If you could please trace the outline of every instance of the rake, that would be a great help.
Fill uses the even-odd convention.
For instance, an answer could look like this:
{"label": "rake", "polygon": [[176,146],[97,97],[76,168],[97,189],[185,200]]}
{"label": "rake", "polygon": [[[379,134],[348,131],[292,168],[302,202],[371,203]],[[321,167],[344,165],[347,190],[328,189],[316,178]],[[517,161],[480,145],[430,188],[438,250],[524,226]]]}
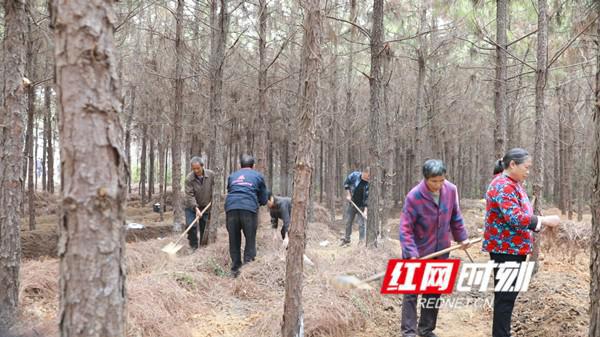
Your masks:
{"label": "rake", "polygon": [[180,241],[187,233],[192,227],[194,225],[197,223],[204,213],[211,205],[211,203],[209,203],[201,212],[201,214],[195,218],[195,219],[187,228],[178,238],[175,242],[172,242],[163,247],[161,250],[166,253],[170,255],[175,255],[183,246],[183,244],[179,244]]}

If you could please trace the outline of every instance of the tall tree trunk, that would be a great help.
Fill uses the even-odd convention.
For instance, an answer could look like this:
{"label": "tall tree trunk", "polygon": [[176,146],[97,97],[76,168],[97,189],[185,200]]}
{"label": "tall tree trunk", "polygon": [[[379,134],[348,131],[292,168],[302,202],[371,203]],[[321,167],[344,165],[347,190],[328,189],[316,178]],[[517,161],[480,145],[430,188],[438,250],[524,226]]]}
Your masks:
{"label": "tall tree trunk", "polygon": [[112,6],[114,1],[98,0],[76,0],[68,2],[54,0],[51,5],[52,24],[55,29],[55,51],[58,106],[61,116],[59,121],[62,168],[60,240],[58,246],[58,254],[60,258],[60,296],[59,327],[62,337],[120,337],[125,335],[125,235],[124,230],[127,175],[127,162],[122,146],[123,131],[118,117],[122,106],[117,69],[117,57],[113,41],[115,18]]}
{"label": "tall tree trunk", "polygon": [[158,144],[159,167],[158,174],[159,185],[160,203],[160,221],[163,222],[164,220],[165,198],[165,187],[166,177],[165,173],[166,169],[165,165],[166,163],[165,148],[165,140],[164,123],[160,128],[160,136]]}
{"label": "tall tree trunk", "polygon": [[506,82],[507,74],[507,55],[506,51],[507,47],[508,0],[497,0],[496,24],[497,28],[496,41],[496,65],[495,90],[494,102],[495,116],[494,141],[494,150],[495,158],[502,158],[506,149],[505,136],[506,138],[506,100],[507,86]]}
{"label": "tall tree trunk", "polygon": [[323,186],[324,182],[324,169],[325,171],[324,162],[324,143],[321,135],[319,142],[319,175],[318,173],[319,181],[319,203],[323,204],[323,196],[324,190]]}
{"label": "tall tree trunk", "polygon": [[289,165],[288,167],[289,159],[289,147],[287,135],[285,134],[281,145],[282,151],[280,158],[280,167],[281,165],[280,174],[280,186],[281,194],[287,196],[289,195],[289,188],[288,190],[289,182]]}
{"label": "tall tree trunk", "polygon": [[[35,229],[34,182],[34,177],[36,165],[36,161],[34,155],[34,144],[36,141],[34,137],[35,111],[35,86],[29,86],[27,92],[28,105],[27,112],[27,143],[25,148],[27,160],[27,176],[29,229],[33,230]],[[28,20],[28,25],[26,63],[26,75],[29,79],[34,80],[35,76],[36,57],[37,53],[34,53],[34,44],[32,32],[33,25],[31,16]]]}
{"label": "tall tree trunk", "polygon": [[[553,148],[554,146],[553,153],[554,151],[553,166],[554,170],[553,199],[555,205],[558,205],[560,201],[560,178],[561,180],[560,171],[560,156],[559,145],[560,139],[555,139],[553,142]],[[560,125],[560,120],[559,123]]]}
{"label": "tall tree trunk", "polygon": [[[354,53],[354,43],[350,43],[349,47],[347,68],[346,69],[346,79],[345,88],[346,94],[344,112],[344,119],[345,121],[343,137],[345,145],[343,151],[344,160],[341,162],[346,166],[343,170],[343,174],[347,174],[353,167],[352,162],[353,158],[359,153],[352,151],[352,141],[350,136],[352,132],[352,125],[351,121],[355,118],[354,110],[353,93]],[[350,5],[349,22],[356,24],[357,18],[357,0],[350,0]],[[350,28],[351,35],[350,40],[352,41],[356,41],[357,35],[357,29],[353,24]]]}
{"label": "tall tree trunk", "polygon": [[[544,142],[545,138],[544,133],[545,97],[545,88],[547,80],[547,50],[548,28],[546,12],[547,8],[546,0],[538,0],[538,11],[537,56],[535,102],[536,107],[535,118],[535,135],[533,159],[533,183],[534,213],[538,215],[541,214],[544,180]],[[531,261],[538,261],[540,249],[540,236],[535,232],[533,251],[531,255]],[[539,264],[536,263],[534,274],[538,269]]]}
{"label": "tall tree trunk", "polygon": [[256,149],[257,161],[256,169],[261,172],[266,176],[268,134],[268,125],[267,98],[267,76],[266,53],[267,23],[268,11],[267,4],[267,0],[259,0],[258,19],[259,58],[258,81],[258,108],[257,119],[254,124],[258,126],[259,131],[258,140],[258,145]]}
{"label": "tall tree trunk", "polygon": [[31,85],[28,89],[28,117],[27,138],[29,139],[26,150],[28,161],[27,169],[28,203],[29,230],[35,230],[35,214],[34,197],[35,199],[34,190],[34,170],[36,165],[34,155],[33,147],[34,139],[33,135],[34,125],[35,96],[34,89]]}
{"label": "tall tree trunk", "polygon": [[38,187],[38,156],[39,146],[38,142],[39,138],[39,126],[36,120],[34,127],[34,139],[35,139],[34,143],[33,156],[35,165],[34,166],[34,170],[33,174],[34,178],[34,182],[32,190],[33,190],[34,194]]}
{"label": "tall tree trunk", "polygon": [[[50,100],[51,98],[50,94],[48,90],[48,86],[44,86],[44,105],[45,109],[43,115],[43,136],[42,159],[42,190],[49,192],[49,185],[48,183],[49,179],[48,175],[49,171],[48,148],[51,141],[50,138],[52,134],[49,130],[51,126],[51,104]],[[48,61],[45,66],[48,67]]]}
{"label": "tall tree trunk", "polygon": [[144,120],[142,128],[142,133],[141,137],[142,139],[140,159],[140,172],[139,193],[141,200],[141,205],[144,206],[146,202],[146,188],[147,174],[146,176],[147,170],[146,164],[147,154],[147,125]]}
{"label": "tall tree trunk", "polygon": [[[414,161],[413,160],[414,167],[410,173],[410,184],[412,185],[419,180],[418,175],[423,164],[423,130],[425,124],[422,119],[423,111],[426,69],[427,55],[428,51],[427,40],[425,36],[421,35],[418,39],[419,46],[417,50],[417,54],[418,70],[416,88],[416,99],[414,121],[414,145],[413,149]],[[427,28],[427,19],[428,1],[422,1],[420,11],[420,20],[419,33],[424,32]]]}
{"label": "tall tree trunk", "polygon": [[[165,156],[164,165],[164,189],[163,193],[166,194],[168,189],[168,173],[169,165],[168,167],[169,151],[169,147],[165,147],[165,151],[164,156]],[[170,140],[170,136],[167,136],[166,138],[169,142]]]}
{"label": "tall tree trunk", "polygon": [[155,176],[155,141],[153,136],[149,140],[150,144],[149,153],[149,157],[148,190],[148,201],[152,201],[152,196],[154,192]]}
{"label": "tall tree trunk", "polygon": [[573,203],[573,179],[574,143],[575,142],[574,135],[574,120],[576,112],[574,110],[574,103],[571,103],[571,98],[570,91],[564,88],[564,96],[566,103],[567,114],[566,119],[566,150],[567,156],[565,164],[565,175],[567,187],[565,193],[568,219],[572,221],[574,208]]}
{"label": "tall tree trunk", "polygon": [[174,229],[178,231],[183,223],[183,214],[181,184],[181,151],[183,127],[183,99],[184,81],[182,77],[183,65],[183,53],[184,49],[183,40],[183,22],[184,0],[177,0],[176,28],[176,37],[175,41],[176,57],[175,82],[175,103],[172,138],[172,200]]}
{"label": "tall tree trunk", "polygon": [[[47,134],[46,130],[48,126],[48,118],[47,114],[44,113],[43,118],[43,122],[42,141],[43,139],[42,146],[42,152],[41,169],[42,189],[43,191],[47,191],[47,172],[46,168],[47,156],[46,158],[47,152],[46,153],[47,143],[47,137],[46,139]],[[37,190],[37,185],[36,188]]]}
{"label": "tall tree trunk", "polygon": [[25,134],[25,119],[27,104],[25,93],[27,89],[24,77],[25,71],[27,19],[24,0],[6,0],[3,4],[4,13],[3,74],[3,90],[2,111],[0,115],[0,173],[0,213],[0,283],[4,289],[0,292],[0,332],[6,330],[16,322],[20,284],[19,276],[21,252],[20,239],[20,215],[17,211],[22,203],[22,168],[24,163],[23,150]]}
{"label": "tall tree trunk", "polygon": [[[329,163],[327,191],[327,207],[330,212],[330,220],[329,218],[331,229],[335,225],[336,199],[336,186],[339,184],[336,178],[338,143],[338,92],[338,64],[337,60],[338,48],[338,38],[336,37],[333,42],[332,70],[332,74],[330,78],[331,98],[331,115],[330,113],[331,140],[328,142],[329,146],[328,151]],[[338,6],[338,0],[334,0],[332,6],[334,11],[336,11]],[[336,35],[338,31],[337,27],[334,23],[330,23],[332,26]]]}
{"label": "tall tree trunk", "polygon": [[36,165],[36,161],[34,155],[33,146],[35,142],[33,135],[35,116],[35,92],[33,86],[30,86],[27,92],[28,107],[27,108],[27,138],[30,138],[26,148],[28,161],[27,170],[27,199],[28,203],[27,208],[27,212],[29,215],[29,230],[35,230],[35,191],[34,178]]}
{"label": "tall tree trunk", "polygon": [[127,182],[128,188],[128,193],[131,193],[132,189],[131,188],[132,169],[131,162],[131,131],[133,118],[135,111],[136,87],[132,86],[130,90],[131,100],[130,106],[130,110],[127,118],[125,130],[125,151],[127,160],[127,164],[130,169],[128,172],[128,178]]}
{"label": "tall tree trunk", "polygon": [[559,208],[564,216],[566,210],[566,193],[565,195],[566,187],[565,171],[566,165],[566,148],[564,124],[564,107],[561,100],[559,95],[559,107],[558,124],[559,133],[558,131],[559,143],[559,162],[560,180],[559,187],[560,185],[559,194]]}
{"label": "tall tree trunk", "polygon": [[[269,133],[268,131],[267,140],[267,171],[266,182],[269,189],[273,189],[274,163],[273,161],[274,159],[273,151],[274,152],[273,146],[273,142],[270,131]],[[272,126],[272,125],[270,121],[270,117],[269,118],[269,130]],[[269,116],[270,116],[270,112],[269,111]]]}
{"label": "tall tree trunk", "polygon": [[369,161],[372,165],[370,174],[369,191],[369,202],[367,224],[366,243],[367,247],[377,247],[377,239],[380,229],[380,202],[381,186],[383,169],[381,135],[380,135],[382,92],[382,80],[381,59],[384,51],[383,40],[384,36],[383,23],[383,15],[384,5],[383,0],[374,0],[373,11],[373,27],[371,33],[371,69],[369,81],[370,85],[370,105],[369,128]]}
{"label": "tall tree trunk", "polygon": [[296,159],[293,191],[292,224],[289,234],[290,239],[286,263],[285,299],[282,332],[282,337],[304,337],[304,319],[302,302],[303,258],[305,247],[307,218],[307,211],[313,171],[313,151],[315,132],[315,121],[318,111],[318,102],[319,80],[321,68],[321,5],[320,0],[305,0],[301,1],[304,11],[304,31],[302,85],[299,105],[298,138],[304,140],[298,144]]}
{"label": "tall tree trunk", "polygon": [[[380,224],[384,225],[388,218],[392,216],[391,211],[394,205],[394,183],[397,179],[395,163],[397,152],[394,148],[395,141],[397,137],[395,133],[394,113],[390,112],[390,96],[392,96],[390,85],[391,78],[393,73],[392,64],[393,53],[388,46],[382,54],[383,62],[382,66],[383,106],[383,113],[385,117],[385,130],[389,138],[384,150],[385,164],[385,168],[382,174],[382,191],[381,195],[384,200],[380,203],[383,205]],[[380,231],[382,236],[387,235],[386,231]]]}
{"label": "tall tree trunk", "polygon": [[47,85],[45,89],[46,101],[46,107],[48,115],[48,119],[47,140],[48,138],[47,147],[47,156],[48,178],[48,190],[52,195],[54,192],[54,141],[53,122],[51,104],[51,87]]}
{"label": "tall tree trunk", "polygon": [[[589,337],[600,337],[600,103],[600,39],[600,22],[597,22],[596,45],[596,67],[594,100],[595,98],[594,111],[594,142],[591,148],[593,149],[592,158],[592,179],[591,183],[592,189],[591,200],[590,204],[592,213],[592,232],[590,252],[590,319]],[[600,6],[597,9],[600,15]]]}
{"label": "tall tree trunk", "polygon": [[[580,160],[578,160],[577,176],[575,180],[577,184],[575,189],[577,196],[577,221],[583,221],[584,201],[587,201],[586,194],[586,189],[589,185],[589,181],[590,177],[587,171],[587,159],[588,161],[587,145],[585,139],[577,146],[579,149],[579,156]],[[588,99],[592,97],[586,97]]]}
{"label": "tall tree trunk", "polygon": [[[210,99],[209,106],[211,119],[213,124],[212,135],[210,142],[211,159],[214,164],[211,169],[215,172],[217,178],[215,182],[214,189],[212,209],[211,213],[213,214],[211,223],[208,229],[208,242],[212,243],[216,242],[217,236],[217,230],[219,226],[219,216],[223,211],[223,202],[222,198],[224,186],[224,157],[223,124],[224,119],[222,107],[223,70],[225,59],[225,47],[228,33],[229,23],[229,15],[227,7],[228,0],[211,0],[211,20],[212,34],[210,64],[211,77],[210,80]],[[219,7],[219,15],[215,15]]]}

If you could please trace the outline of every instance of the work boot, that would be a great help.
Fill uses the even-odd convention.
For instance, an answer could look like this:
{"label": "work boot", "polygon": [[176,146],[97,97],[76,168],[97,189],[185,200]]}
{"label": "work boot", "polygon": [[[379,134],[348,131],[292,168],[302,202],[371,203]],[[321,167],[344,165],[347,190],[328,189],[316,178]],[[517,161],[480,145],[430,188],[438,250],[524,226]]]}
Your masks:
{"label": "work boot", "polygon": [[438,337],[435,333],[431,332],[428,333],[423,335],[419,335],[419,337]]}
{"label": "work boot", "polygon": [[340,246],[344,246],[349,245],[351,241],[349,240],[347,240],[345,238],[341,239],[341,241]]}
{"label": "work boot", "polygon": [[231,270],[230,274],[231,278],[237,278],[240,274],[240,273],[239,269],[235,270]]}

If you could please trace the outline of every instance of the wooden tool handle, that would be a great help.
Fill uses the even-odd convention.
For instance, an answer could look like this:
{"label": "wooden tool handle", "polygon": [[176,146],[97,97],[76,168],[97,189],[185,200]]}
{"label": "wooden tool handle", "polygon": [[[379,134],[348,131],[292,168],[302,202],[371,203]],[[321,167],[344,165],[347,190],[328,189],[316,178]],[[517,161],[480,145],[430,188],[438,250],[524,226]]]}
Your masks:
{"label": "wooden tool handle", "polygon": [[[459,249],[462,245],[460,244],[456,244],[458,245],[451,246],[447,248],[433,253],[417,259],[420,260],[431,259],[445,254],[454,250]],[[386,272],[384,271],[385,272],[381,272],[363,280],[361,283],[368,283],[379,279],[384,277]],[[477,242],[483,241],[481,237],[478,238],[470,240],[469,244],[479,243]]]}
{"label": "wooden tool handle", "polygon": [[351,200],[348,201],[356,208],[356,209],[361,215],[364,219],[368,218],[366,216],[355,203]]}
{"label": "wooden tool handle", "polygon": [[202,210],[200,215],[195,218],[195,219],[180,236],[175,242],[175,245],[179,243],[179,241],[183,238],[196,222],[200,221],[199,220],[207,209],[211,206],[212,202],[208,202],[210,203]]}
{"label": "wooden tool handle", "polygon": [[[418,259],[430,259],[443,255],[447,253],[455,250],[461,248],[462,244],[456,244],[458,245],[451,246],[445,249],[430,254],[420,258]],[[472,244],[480,242],[482,239],[481,237],[472,240],[468,243]]]}

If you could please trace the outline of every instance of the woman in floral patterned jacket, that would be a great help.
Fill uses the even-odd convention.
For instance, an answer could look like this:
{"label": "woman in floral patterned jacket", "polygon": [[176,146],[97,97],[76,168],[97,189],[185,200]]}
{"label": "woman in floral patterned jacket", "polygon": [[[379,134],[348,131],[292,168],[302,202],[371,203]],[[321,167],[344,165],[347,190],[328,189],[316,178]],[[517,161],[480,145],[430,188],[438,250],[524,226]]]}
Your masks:
{"label": "woman in floral patterned jacket", "polygon": [[[537,216],[533,214],[533,210],[525,190],[522,184],[528,176],[532,161],[527,151],[520,148],[515,148],[508,151],[498,164],[505,168],[502,173],[495,175],[487,190],[485,198],[486,202],[485,227],[483,247],[483,251],[489,252],[491,258],[495,263],[513,262],[520,263],[526,260],[527,255],[531,253],[533,246],[533,232],[541,231],[542,226],[557,226],[560,220],[558,216]],[[518,296],[518,292],[495,292],[494,301],[493,328],[493,337],[510,337],[511,317],[515,301]],[[494,282],[496,282],[496,275],[499,268],[494,268]]]}

